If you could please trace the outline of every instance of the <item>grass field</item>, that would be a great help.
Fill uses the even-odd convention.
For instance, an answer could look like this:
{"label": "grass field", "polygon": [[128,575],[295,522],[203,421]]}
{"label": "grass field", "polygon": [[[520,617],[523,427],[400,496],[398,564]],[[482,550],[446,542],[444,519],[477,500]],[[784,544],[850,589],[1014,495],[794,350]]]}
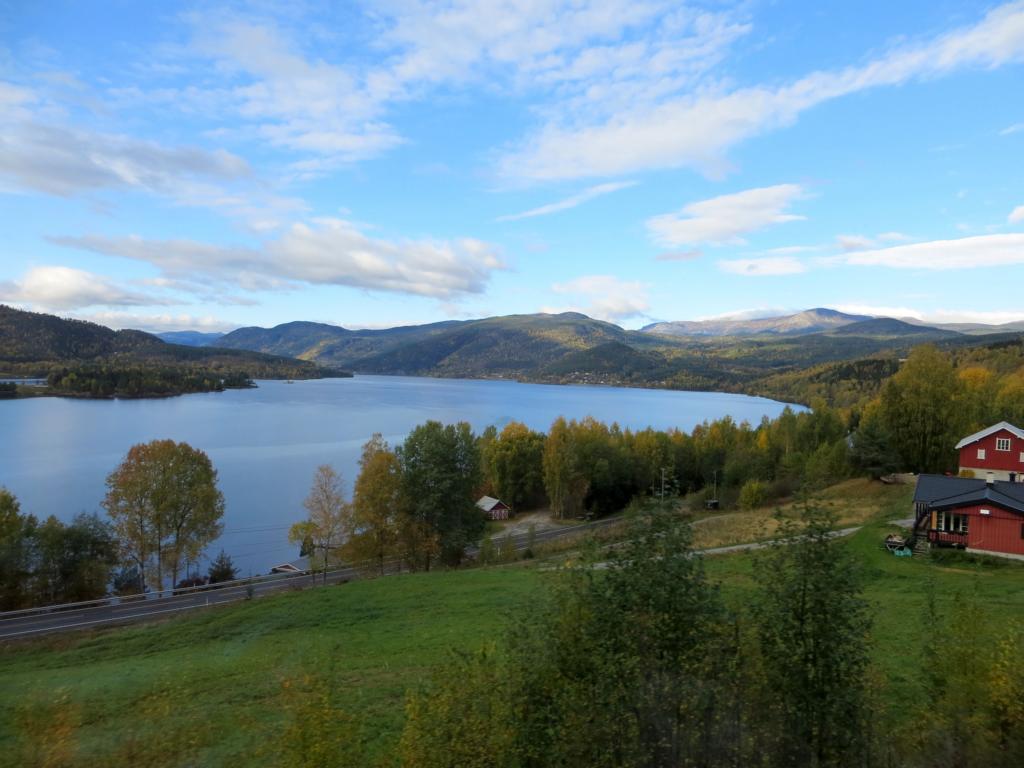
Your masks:
{"label": "grass field", "polygon": [[[456,650],[469,650],[500,636],[511,610],[542,591],[545,576],[532,563],[507,567],[400,576],[277,596],[162,623],[0,647],[0,755],[17,755],[19,721],[32,720],[67,740],[82,764],[126,764],[129,755],[141,754],[140,740],[160,748],[146,753],[148,765],[200,765],[278,764],[266,748],[294,717],[285,683],[312,674],[324,677],[341,706],[364,719],[364,733],[378,753],[393,744],[401,728],[405,690],[422,682]],[[886,684],[887,718],[906,718],[920,694],[919,671],[926,642],[920,621],[929,583],[933,583],[941,606],[948,608],[958,601],[972,601],[990,614],[993,626],[1024,619],[1024,567],[1014,563],[977,563],[965,559],[894,558],[883,550],[880,542],[893,527],[886,521],[907,516],[909,490],[855,481],[832,489],[823,496],[844,523],[865,522],[865,527],[843,544],[856,552],[873,609],[876,664]],[[750,599],[753,591],[753,553],[707,559],[709,575],[722,583],[725,600],[740,608]],[[771,518],[767,511],[755,511],[732,535],[746,535],[755,521]],[[64,700],[58,711],[42,704]],[[979,642],[987,630],[979,625]]]}
{"label": "grass field", "polygon": [[[430,671],[457,650],[475,649],[498,634],[508,611],[536,592],[541,578],[533,569],[509,568],[399,576],[271,597],[158,624],[43,640],[0,648],[0,755],[15,755],[15,726],[27,707],[67,697],[69,717],[76,721],[75,747],[84,764],[113,756],[145,732],[144,722],[161,719],[161,739],[170,751],[195,741],[198,765],[276,764],[271,755],[256,755],[257,746],[282,729],[289,716],[283,681],[300,679],[306,674],[324,675],[344,708],[365,718],[367,734],[376,745],[390,744],[401,726],[405,689],[429,677]],[[164,754],[167,764],[176,764],[173,754]]]}

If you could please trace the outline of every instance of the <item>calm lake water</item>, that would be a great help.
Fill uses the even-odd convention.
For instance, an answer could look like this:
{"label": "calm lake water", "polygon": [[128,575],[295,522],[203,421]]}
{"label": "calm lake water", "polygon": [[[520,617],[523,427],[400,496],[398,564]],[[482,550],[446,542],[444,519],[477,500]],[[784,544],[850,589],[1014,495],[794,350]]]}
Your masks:
{"label": "calm lake water", "polygon": [[728,394],[403,377],[359,376],[355,378],[296,382],[260,382],[260,388],[155,400],[76,400],[57,398],[0,401],[0,482],[20,499],[23,511],[67,520],[80,511],[100,511],[105,479],[133,444],[163,438],[184,441],[207,452],[219,472],[220,486],[226,498],[225,533],[208,554],[223,546],[245,572],[265,572],[271,565],[297,557],[297,550],[287,543],[287,527],[304,516],[302,505],[316,467],[327,462],[340,471],[349,491],[362,444],[376,431],[392,444],[400,443],[412,428],[429,419],[445,422],[469,421],[477,432],[515,419],[544,432],[560,414],[572,419],[588,416],[636,429],[647,427],[689,430],[702,421],[727,416],[754,423],[780,413],[785,405],[771,400]]}

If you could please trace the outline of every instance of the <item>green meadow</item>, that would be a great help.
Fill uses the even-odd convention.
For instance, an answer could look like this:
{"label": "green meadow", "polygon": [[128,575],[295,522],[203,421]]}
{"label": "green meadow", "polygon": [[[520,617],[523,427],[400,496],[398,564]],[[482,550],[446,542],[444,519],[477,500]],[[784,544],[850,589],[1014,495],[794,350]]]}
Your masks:
{"label": "green meadow", "polygon": [[[21,764],[113,765],[144,761],[151,765],[276,765],[281,759],[274,746],[302,710],[295,707],[310,679],[324,680],[332,704],[355,717],[373,753],[386,756],[402,728],[405,691],[425,683],[451,655],[500,638],[518,606],[542,593],[549,571],[539,560],[509,566],[397,576],[275,596],[149,625],[62,636],[0,646],[0,755],[21,755]],[[1024,567],[1016,563],[977,561],[970,557],[895,558],[880,546],[893,521],[909,514],[908,489],[872,489],[863,493],[864,528],[843,542],[856,552],[874,617],[874,654],[887,708],[878,715],[890,724],[906,720],[921,697],[921,665],[942,662],[942,648],[931,648],[922,619],[929,589],[944,612],[966,601],[982,608],[988,620],[978,625],[979,642],[1011,621],[1024,621]],[[707,559],[709,576],[721,583],[726,601],[740,609],[754,596],[753,570],[756,552]],[[857,508],[847,489],[835,503]]]}

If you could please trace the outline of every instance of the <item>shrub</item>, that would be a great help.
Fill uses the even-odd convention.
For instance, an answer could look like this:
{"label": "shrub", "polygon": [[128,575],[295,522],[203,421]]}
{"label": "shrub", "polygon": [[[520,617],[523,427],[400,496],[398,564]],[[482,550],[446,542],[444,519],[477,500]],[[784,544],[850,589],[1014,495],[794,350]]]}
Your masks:
{"label": "shrub", "polygon": [[764,482],[757,480],[749,480],[743,486],[740,492],[738,505],[745,510],[750,510],[765,505],[768,500],[768,490],[767,486]]}

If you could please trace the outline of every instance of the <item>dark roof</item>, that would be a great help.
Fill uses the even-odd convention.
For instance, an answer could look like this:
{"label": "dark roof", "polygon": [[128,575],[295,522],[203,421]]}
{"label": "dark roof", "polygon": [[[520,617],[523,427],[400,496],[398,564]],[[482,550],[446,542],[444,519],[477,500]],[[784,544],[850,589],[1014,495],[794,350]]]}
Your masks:
{"label": "dark roof", "polygon": [[913,501],[927,504],[930,508],[938,510],[956,508],[978,504],[990,503],[1024,515],[1024,483],[1013,483],[1006,481],[996,481],[989,484],[986,479],[953,477],[940,475],[919,475]]}

